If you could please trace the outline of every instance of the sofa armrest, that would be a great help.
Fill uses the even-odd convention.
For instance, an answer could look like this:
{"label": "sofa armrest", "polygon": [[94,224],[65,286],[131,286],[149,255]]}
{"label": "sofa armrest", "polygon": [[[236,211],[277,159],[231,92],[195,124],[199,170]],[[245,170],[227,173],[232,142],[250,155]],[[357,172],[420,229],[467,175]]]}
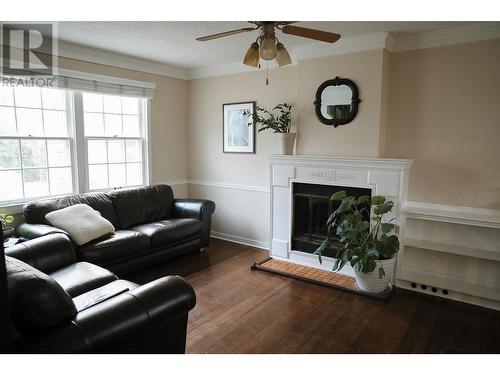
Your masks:
{"label": "sofa armrest", "polygon": [[176,353],[183,353],[185,349],[185,340],[187,324],[187,314],[195,306],[196,298],[193,288],[179,276],[167,276],[154,281],[114,297],[80,312],[70,321],[26,348],[27,352],[35,352],[48,353],[52,352],[63,353],[87,352],[94,353],[125,352]]}
{"label": "sofa armrest", "polygon": [[72,242],[67,235],[59,233],[55,233],[23,242],[10,247],[5,250],[6,255],[16,258],[45,273],[49,273],[76,262],[76,256]]}
{"label": "sofa armrest", "polygon": [[49,234],[59,233],[63,234],[68,235],[66,232],[58,228],[44,224],[39,224],[21,223],[16,227],[15,231],[18,236],[22,238],[28,239],[32,239],[48,235]]}
{"label": "sofa armrest", "polygon": [[216,206],[214,202],[209,200],[195,199],[174,199],[174,211],[173,216],[177,218],[193,218],[202,221],[202,231],[201,246],[204,247],[208,246],[210,237],[211,225],[211,217],[215,210]]}

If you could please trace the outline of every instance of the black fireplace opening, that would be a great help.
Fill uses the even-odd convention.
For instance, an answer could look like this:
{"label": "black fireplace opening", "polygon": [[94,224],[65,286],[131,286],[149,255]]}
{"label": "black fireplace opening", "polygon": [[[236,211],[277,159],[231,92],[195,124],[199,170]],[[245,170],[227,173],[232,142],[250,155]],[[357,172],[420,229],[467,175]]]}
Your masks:
{"label": "black fireplace opening", "polygon": [[[340,201],[331,201],[330,196],[338,191],[345,190],[348,196],[353,196],[358,198],[364,195],[371,197],[371,189],[366,188],[339,186],[326,185],[306,183],[293,183],[293,216],[292,239],[292,250],[309,253],[313,253],[327,237],[327,227],[326,222],[331,213],[337,209],[340,204]],[[336,239],[336,234],[334,229],[331,243],[333,244],[324,250],[323,256],[335,258],[338,250],[342,245]],[[365,220],[369,220],[369,212],[365,212]]]}

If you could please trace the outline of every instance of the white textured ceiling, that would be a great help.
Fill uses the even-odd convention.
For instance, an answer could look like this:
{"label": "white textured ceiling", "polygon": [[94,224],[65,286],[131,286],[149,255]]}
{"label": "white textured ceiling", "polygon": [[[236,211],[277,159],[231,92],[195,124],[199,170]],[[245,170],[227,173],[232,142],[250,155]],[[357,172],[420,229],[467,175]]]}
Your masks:
{"label": "white textured ceiling", "polygon": [[[258,35],[257,31],[240,34],[205,42],[198,42],[194,38],[206,35],[249,26],[249,23],[239,22],[59,22],[59,38],[63,41],[94,48],[110,51],[143,59],[167,64],[185,69],[198,69],[221,64],[240,62],[249,46],[254,41]],[[410,33],[429,31],[463,25],[463,22],[298,22],[298,26],[309,27],[339,33],[344,37],[349,37],[381,32]],[[316,42],[299,37],[286,35],[278,31],[277,36],[289,50],[294,47]]]}

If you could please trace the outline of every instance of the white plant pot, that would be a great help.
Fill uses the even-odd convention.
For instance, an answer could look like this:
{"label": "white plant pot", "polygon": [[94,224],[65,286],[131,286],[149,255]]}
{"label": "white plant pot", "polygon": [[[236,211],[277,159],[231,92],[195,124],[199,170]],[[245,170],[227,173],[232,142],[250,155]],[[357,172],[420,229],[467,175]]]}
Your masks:
{"label": "white plant pot", "polygon": [[296,133],[277,133],[277,137],[279,146],[280,154],[283,155],[289,155],[293,154],[294,143],[296,137]]}
{"label": "white plant pot", "polygon": [[[355,272],[356,282],[359,289],[368,292],[376,293],[380,293],[384,291],[388,286],[393,274],[396,257],[385,260],[376,261],[377,265],[376,269],[372,272],[366,274],[358,271],[356,266]],[[381,265],[385,272],[385,276],[383,276],[380,280],[378,267]]]}

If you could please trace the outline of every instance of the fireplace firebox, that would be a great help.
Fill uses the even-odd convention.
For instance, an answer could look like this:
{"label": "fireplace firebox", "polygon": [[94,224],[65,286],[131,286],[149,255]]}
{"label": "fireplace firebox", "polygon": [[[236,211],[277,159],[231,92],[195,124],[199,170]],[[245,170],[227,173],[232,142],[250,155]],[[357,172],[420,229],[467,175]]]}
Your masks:
{"label": "fireplace firebox", "polygon": [[[348,195],[358,197],[364,195],[371,196],[371,190],[366,188],[326,185],[307,183],[293,183],[293,215],[292,238],[292,250],[309,253],[313,253],[324,240],[327,236],[327,227],[326,223],[328,218],[339,206],[340,202],[330,200],[331,195],[338,191],[344,190]],[[333,238],[332,245],[323,252],[324,256],[335,258],[338,250],[341,245],[336,239],[335,233],[333,233]],[[369,220],[369,213],[365,212],[365,220]]]}

